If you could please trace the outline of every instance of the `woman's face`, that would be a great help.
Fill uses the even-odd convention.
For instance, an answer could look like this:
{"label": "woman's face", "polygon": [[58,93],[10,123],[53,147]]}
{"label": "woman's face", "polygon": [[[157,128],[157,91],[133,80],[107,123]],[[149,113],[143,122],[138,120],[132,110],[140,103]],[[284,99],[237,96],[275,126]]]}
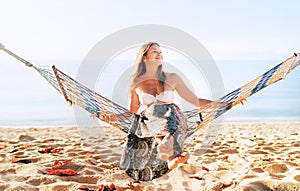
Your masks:
{"label": "woman's face", "polygon": [[144,61],[157,61],[162,62],[163,58],[162,52],[159,46],[158,46],[154,44],[154,45],[151,46],[144,57],[143,58]]}

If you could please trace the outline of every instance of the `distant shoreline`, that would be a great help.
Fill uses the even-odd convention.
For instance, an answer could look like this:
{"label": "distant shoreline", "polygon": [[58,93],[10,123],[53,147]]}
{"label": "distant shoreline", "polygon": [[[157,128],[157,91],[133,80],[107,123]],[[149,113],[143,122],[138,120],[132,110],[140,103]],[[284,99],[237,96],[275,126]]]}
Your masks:
{"label": "distant shoreline", "polygon": [[[89,124],[86,125],[66,124],[44,125],[29,125],[31,124],[23,125],[4,125],[0,124],[0,129],[11,128],[16,128],[20,129],[25,128],[23,129],[34,128],[57,128],[61,127],[68,128],[79,127],[84,126],[85,128],[102,127],[110,127],[110,125],[108,124],[91,125]],[[288,123],[298,124],[299,123],[300,125],[300,120],[292,120],[286,119],[288,120],[240,120],[220,121],[222,122],[214,121],[210,123],[219,125],[222,124],[226,125],[231,124],[241,125],[246,124],[264,124],[262,123],[269,124]]]}

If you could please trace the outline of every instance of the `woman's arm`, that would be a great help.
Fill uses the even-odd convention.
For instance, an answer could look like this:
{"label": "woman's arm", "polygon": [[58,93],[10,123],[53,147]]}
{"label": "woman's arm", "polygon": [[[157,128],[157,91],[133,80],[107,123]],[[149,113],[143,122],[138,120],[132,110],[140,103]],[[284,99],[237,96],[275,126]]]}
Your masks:
{"label": "woman's arm", "polygon": [[137,113],[139,109],[140,105],[139,97],[138,96],[134,88],[132,88],[131,90],[129,104],[130,109],[129,107],[130,112],[135,113]]}
{"label": "woman's arm", "polygon": [[173,75],[172,73],[172,77],[175,82],[175,89],[180,96],[188,102],[196,106],[200,107],[207,104],[212,102],[211,100],[203,99],[204,98],[199,98],[187,87],[185,83],[180,76],[174,73]]}
{"label": "woman's arm", "polygon": [[[130,117],[133,115],[129,115],[126,113],[122,113],[118,114],[108,111],[102,111],[104,112],[96,113],[92,113],[90,116],[90,117],[95,118],[97,117],[103,121],[108,122],[114,121],[127,120],[129,116]],[[129,105],[130,107],[130,111],[132,114],[137,113],[140,106],[140,104],[138,96],[134,89],[132,90],[131,91],[130,98],[129,102],[130,101]]]}
{"label": "woman's arm", "polygon": [[[181,79],[179,75],[175,74],[172,74],[175,82],[175,89],[181,97],[190,103],[196,106],[200,107],[209,103],[213,102],[213,101],[201,98],[199,98],[186,86],[185,82]],[[244,102],[247,100],[243,98],[239,100],[238,99],[236,103],[234,103],[234,106],[240,104],[244,105]],[[221,103],[219,104],[223,104],[225,103]]]}

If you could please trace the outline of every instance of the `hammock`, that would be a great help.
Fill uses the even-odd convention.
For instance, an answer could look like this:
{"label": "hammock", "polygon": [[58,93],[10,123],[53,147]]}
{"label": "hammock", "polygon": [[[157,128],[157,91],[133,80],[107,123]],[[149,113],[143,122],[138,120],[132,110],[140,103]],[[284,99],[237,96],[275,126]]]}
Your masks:
{"label": "hammock", "polygon": [[[35,66],[7,49],[0,43],[0,49],[22,62],[27,66],[32,68],[38,72],[42,76],[61,94],[62,94],[67,102],[73,105],[76,105],[91,113],[97,113],[99,119],[121,130],[127,134],[134,119],[134,115],[127,109],[100,95],[67,75],[54,66],[52,68],[44,68]],[[188,120],[188,129],[187,136],[189,137],[195,133],[198,130],[206,126],[213,120],[220,116],[244,100],[266,87],[286,77],[288,73],[300,64],[300,53],[295,53],[284,61],[258,77],[226,95],[200,108],[184,112]]]}

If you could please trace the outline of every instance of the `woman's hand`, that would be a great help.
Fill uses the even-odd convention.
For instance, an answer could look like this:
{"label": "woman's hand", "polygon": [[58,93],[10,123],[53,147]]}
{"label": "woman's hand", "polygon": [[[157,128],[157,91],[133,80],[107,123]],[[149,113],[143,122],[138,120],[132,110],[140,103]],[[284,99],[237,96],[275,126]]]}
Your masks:
{"label": "woman's hand", "polygon": [[243,105],[244,105],[244,102],[247,101],[246,98],[242,98],[239,102]]}
{"label": "woman's hand", "polygon": [[234,101],[233,106],[235,106],[239,104],[242,104],[244,107],[244,102],[247,101],[246,98],[240,98],[242,99],[238,99],[235,103]]}

